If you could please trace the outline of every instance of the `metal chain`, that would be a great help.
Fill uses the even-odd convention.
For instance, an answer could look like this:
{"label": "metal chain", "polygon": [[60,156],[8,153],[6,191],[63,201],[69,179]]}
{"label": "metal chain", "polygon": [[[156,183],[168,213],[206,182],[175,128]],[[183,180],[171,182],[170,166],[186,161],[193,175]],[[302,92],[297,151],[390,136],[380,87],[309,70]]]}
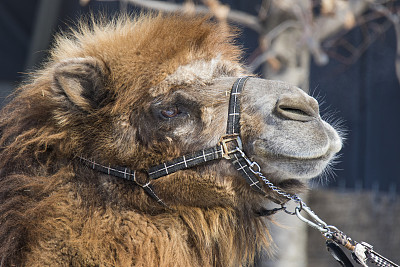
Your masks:
{"label": "metal chain", "polygon": [[[300,197],[295,194],[291,194],[284,191],[278,187],[276,186],[271,182],[262,174],[261,169],[261,168],[257,162],[253,161],[251,161],[243,151],[238,147],[235,149],[242,154],[241,155],[246,161],[249,166],[251,171],[256,175],[262,179],[267,186],[269,188],[273,191],[282,196],[288,199],[300,204],[301,208],[307,206],[302,200]],[[295,214],[294,212],[288,212],[290,213]]]}
{"label": "metal chain", "polygon": [[[352,255],[356,262],[361,265],[367,267],[367,261],[372,262],[378,266],[387,267],[400,267],[400,266],[396,264],[374,251],[372,246],[364,242],[359,243],[353,240],[333,225],[329,225],[317,216],[298,195],[288,193],[276,186],[262,174],[260,165],[256,161],[251,161],[243,151],[238,146],[236,149],[246,161],[251,171],[260,178],[262,179],[268,188],[269,188],[274,192],[300,205],[296,207],[294,212],[288,211],[285,205],[282,203],[282,209],[287,213],[291,215],[295,215],[302,221],[306,223],[311,227],[317,229],[326,239],[342,245],[349,250],[352,251]],[[310,220],[301,215],[300,211],[305,211],[311,219]]]}

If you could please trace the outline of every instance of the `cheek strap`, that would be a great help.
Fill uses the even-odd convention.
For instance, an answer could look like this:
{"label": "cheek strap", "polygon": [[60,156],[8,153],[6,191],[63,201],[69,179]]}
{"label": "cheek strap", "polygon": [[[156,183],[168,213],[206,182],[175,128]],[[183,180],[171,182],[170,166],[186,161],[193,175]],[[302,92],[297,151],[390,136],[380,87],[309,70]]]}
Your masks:
{"label": "cheek strap", "polygon": [[222,136],[216,146],[191,153],[151,167],[145,171],[140,171],[145,173],[147,178],[145,182],[139,182],[137,177],[139,172],[126,167],[110,166],[101,165],[94,160],[83,157],[78,157],[83,163],[94,170],[110,175],[132,181],[143,188],[149,195],[162,205],[166,205],[158,195],[157,195],[151,183],[152,181],[176,172],[198,166],[211,161],[222,159],[230,160],[232,164],[250,186],[255,191],[266,196],[266,192],[262,188],[256,174],[253,169],[255,163],[251,162],[242,150],[242,143],[240,137],[240,95],[244,86],[249,77],[238,78],[233,85],[231,90],[229,103],[226,135]]}

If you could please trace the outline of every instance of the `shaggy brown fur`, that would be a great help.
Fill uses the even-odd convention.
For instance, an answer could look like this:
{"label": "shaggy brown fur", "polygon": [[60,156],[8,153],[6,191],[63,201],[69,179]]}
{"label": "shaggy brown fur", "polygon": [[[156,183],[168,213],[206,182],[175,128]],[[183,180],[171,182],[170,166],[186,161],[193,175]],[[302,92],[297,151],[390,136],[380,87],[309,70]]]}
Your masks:
{"label": "shaggy brown fur", "polygon": [[[2,266],[228,266],[251,265],[257,252],[271,245],[265,219],[256,215],[267,199],[252,191],[228,161],[222,160],[166,176],[153,182],[155,190],[169,207],[161,206],[136,184],[89,169],[76,159],[81,155],[101,163],[142,170],[190,152],[214,146],[225,132],[228,100],[227,94],[234,80],[245,73],[239,62],[240,49],[233,44],[233,35],[213,22],[201,17],[146,15],[134,19],[123,16],[111,22],[82,23],[76,31],[58,36],[47,63],[19,88],[11,102],[1,113],[0,192],[0,260]],[[243,100],[242,133],[245,149],[271,163],[268,174],[290,193],[300,189],[301,183],[291,178],[308,177],[320,173],[342,144],[333,129],[319,118],[317,103],[298,89],[279,82],[251,79]],[[257,88],[267,89],[259,98]],[[277,150],[268,152],[265,147]],[[279,152],[284,154],[279,162]]]}
{"label": "shaggy brown fur", "polygon": [[[158,88],[158,93],[148,92],[181,66],[197,60],[209,60],[218,57],[222,60],[237,63],[240,52],[233,43],[229,33],[219,30],[218,26],[202,18],[189,18],[178,16],[143,16],[134,20],[124,17],[109,23],[98,23],[90,27],[81,24],[78,31],[58,38],[48,63],[18,90],[14,99],[2,112],[0,125],[1,129],[0,234],[0,257],[2,266],[234,266],[251,263],[256,252],[270,243],[262,218],[257,218],[248,210],[245,202],[239,202],[214,181],[212,171],[203,174],[201,183],[180,186],[181,180],[195,179],[199,174],[192,170],[168,178],[169,182],[155,186],[158,192],[176,191],[170,196],[160,193],[172,210],[166,210],[133,184],[89,170],[74,160],[75,155],[86,155],[107,163],[141,169],[177,156],[189,149],[165,143],[165,138],[155,135],[158,125],[150,125],[146,117],[137,115],[147,112],[154,95],[169,89]],[[75,85],[64,85],[69,82],[62,75],[78,76],[83,71],[87,88],[92,88],[92,92],[74,92]],[[235,74],[241,69],[238,63],[234,70],[223,70]],[[183,196],[180,202],[175,204],[177,192]],[[64,92],[59,88],[73,88]],[[125,121],[118,124],[114,121]]]}

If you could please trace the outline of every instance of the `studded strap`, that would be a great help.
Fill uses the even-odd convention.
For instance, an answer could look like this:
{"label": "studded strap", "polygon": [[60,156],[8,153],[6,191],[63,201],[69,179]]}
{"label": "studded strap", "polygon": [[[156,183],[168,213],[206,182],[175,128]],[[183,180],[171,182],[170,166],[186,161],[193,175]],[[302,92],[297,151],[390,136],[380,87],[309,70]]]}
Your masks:
{"label": "studded strap", "polygon": [[236,80],[232,87],[230,97],[228,112],[227,128],[226,133],[229,134],[236,134],[240,135],[240,95],[244,86],[246,82],[246,81],[251,77],[247,76],[246,77],[242,77]]}
{"label": "studded strap", "polygon": [[150,179],[157,179],[159,178],[181,170],[190,168],[207,162],[222,158],[222,150],[220,145],[206,149],[199,151],[186,155],[177,158],[171,161],[162,163],[162,164],[151,167],[148,171],[148,176],[149,174]]}
{"label": "studded strap", "polygon": [[230,159],[232,163],[236,169],[242,176],[252,189],[266,196],[266,192],[263,190],[259,180],[257,177],[250,168],[250,167],[247,163],[247,162],[242,156],[240,152],[235,152],[231,155],[231,159]]}
{"label": "studded strap", "polygon": [[82,162],[87,166],[92,169],[103,173],[134,182],[138,185],[142,187],[149,195],[159,203],[165,206],[168,206],[161,200],[163,199],[159,198],[154,189],[150,181],[148,181],[143,184],[138,183],[136,177],[136,171],[132,170],[128,168],[124,167],[112,166],[114,167],[106,166],[102,165],[98,163],[91,159],[87,159],[83,157],[78,157],[80,160]]}
{"label": "studded strap", "polygon": [[[93,160],[79,157],[81,161],[85,163],[88,167],[106,174],[132,181],[140,186],[152,197],[158,202],[164,205],[166,204],[159,198],[151,184],[152,180],[186,169],[219,159],[226,158],[230,160],[234,166],[240,173],[251,188],[260,193],[265,195],[265,191],[261,187],[260,182],[243,156],[241,151],[240,130],[240,95],[245,84],[249,77],[241,77],[235,81],[232,87],[229,102],[227,126],[226,136],[222,137],[220,142],[216,146],[185,155],[149,168],[147,171],[148,181],[143,184],[139,183],[136,178],[137,172],[125,167],[113,167],[101,165]],[[235,149],[236,147],[240,149]]]}

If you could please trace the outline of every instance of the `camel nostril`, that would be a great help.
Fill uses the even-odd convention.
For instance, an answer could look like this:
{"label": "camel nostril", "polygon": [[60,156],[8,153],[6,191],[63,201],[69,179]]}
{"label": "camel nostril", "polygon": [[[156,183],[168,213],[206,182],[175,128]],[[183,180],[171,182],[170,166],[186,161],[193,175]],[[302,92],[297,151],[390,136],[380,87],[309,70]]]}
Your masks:
{"label": "camel nostril", "polygon": [[299,121],[311,121],[319,116],[318,104],[316,103],[307,101],[308,99],[301,97],[296,98],[290,97],[283,97],[278,100],[276,107],[277,113],[287,119]]}
{"label": "camel nostril", "polygon": [[304,111],[303,110],[291,107],[280,106],[281,111],[285,112],[286,113],[293,113],[299,115],[306,116],[310,116],[310,114],[309,114]]}

